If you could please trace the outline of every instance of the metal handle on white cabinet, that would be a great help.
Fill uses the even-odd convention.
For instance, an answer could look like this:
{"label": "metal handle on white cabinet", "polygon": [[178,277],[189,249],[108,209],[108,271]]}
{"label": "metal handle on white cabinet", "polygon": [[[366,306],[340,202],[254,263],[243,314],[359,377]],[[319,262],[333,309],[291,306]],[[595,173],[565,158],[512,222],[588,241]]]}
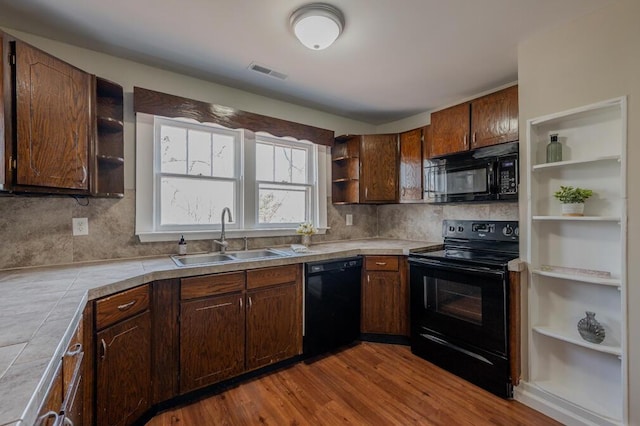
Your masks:
{"label": "metal handle on white cabinet", "polygon": [[101,353],[100,359],[103,360],[105,359],[107,351],[107,347],[106,343],[104,339],[101,339],[102,355]]}
{"label": "metal handle on white cabinet", "polygon": [[118,306],[117,309],[121,311],[124,311],[132,307],[137,301],[138,300],[134,300],[132,301]]}

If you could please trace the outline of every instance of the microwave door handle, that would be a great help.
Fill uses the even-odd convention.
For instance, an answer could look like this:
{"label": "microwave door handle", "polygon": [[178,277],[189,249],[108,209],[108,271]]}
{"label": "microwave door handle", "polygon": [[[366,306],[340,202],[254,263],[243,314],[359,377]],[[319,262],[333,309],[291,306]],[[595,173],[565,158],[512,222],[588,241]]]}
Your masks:
{"label": "microwave door handle", "polygon": [[487,193],[492,193],[494,189],[495,181],[495,172],[493,164],[489,164],[488,167],[487,179],[488,189]]}

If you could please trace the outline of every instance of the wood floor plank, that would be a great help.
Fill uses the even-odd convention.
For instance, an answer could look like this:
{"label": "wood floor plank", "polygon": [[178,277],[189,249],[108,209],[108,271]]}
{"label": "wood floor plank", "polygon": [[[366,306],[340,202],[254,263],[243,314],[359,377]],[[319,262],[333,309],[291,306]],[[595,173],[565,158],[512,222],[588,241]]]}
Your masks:
{"label": "wood floor plank", "polygon": [[532,426],[560,424],[518,402],[501,399],[413,355],[408,347],[364,342],[309,364],[299,363],[287,369],[259,377],[219,394],[186,406],[159,414],[146,426],[259,425],[286,425],[305,426],[328,425],[419,425],[424,426],[477,425]]}

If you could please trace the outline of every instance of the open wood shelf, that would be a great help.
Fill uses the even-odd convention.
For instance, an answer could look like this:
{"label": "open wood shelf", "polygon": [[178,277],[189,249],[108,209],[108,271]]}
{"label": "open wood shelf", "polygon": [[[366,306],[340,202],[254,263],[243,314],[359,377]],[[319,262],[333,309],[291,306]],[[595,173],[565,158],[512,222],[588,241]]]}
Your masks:
{"label": "open wood shelf", "polygon": [[95,81],[96,101],[96,144],[94,148],[95,165],[94,182],[92,193],[96,196],[114,198],[121,198],[124,194],[124,132],[123,109],[123,88],[116,83],[96,77]]}

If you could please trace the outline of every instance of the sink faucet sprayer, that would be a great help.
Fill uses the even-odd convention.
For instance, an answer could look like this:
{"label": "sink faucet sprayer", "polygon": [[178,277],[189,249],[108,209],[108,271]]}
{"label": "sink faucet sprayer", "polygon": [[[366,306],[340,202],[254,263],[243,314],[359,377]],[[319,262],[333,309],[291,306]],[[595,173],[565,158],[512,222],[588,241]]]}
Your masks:
{"label": "sink faucet sprayer", "polygon": [[230,209],[226,207],[222,209],[221,220],[221,233],[220,240],[214,240],[214,243],[220,245],[220,254],[225,254],[228,243],[225,238],[225,211],[228,215],[229,222],[233,221]]}

